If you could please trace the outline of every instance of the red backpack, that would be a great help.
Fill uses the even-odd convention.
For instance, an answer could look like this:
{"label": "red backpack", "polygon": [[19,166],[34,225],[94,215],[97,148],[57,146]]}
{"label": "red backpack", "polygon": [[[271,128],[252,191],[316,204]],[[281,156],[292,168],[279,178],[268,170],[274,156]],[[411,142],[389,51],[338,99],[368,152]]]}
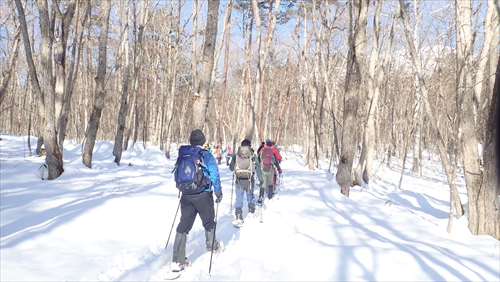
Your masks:
{"label": "red backpack", "polygon": [[262,149],[261,154],[261,164],[262,170],[267,172],[270,171],[273,165],[274,159],[274,152],[271,147],[266,147]]}

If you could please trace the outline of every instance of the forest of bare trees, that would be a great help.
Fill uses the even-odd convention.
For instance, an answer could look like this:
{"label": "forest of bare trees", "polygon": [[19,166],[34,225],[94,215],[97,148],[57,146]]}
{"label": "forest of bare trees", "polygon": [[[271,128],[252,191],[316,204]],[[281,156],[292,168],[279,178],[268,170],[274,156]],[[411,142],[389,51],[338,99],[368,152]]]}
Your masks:
{"label": "forest of bare trees", "polygon": [[374,159],[392,166],[391,157],[396,157],[415,174],[425,178],[421,165],[434,160],[424,159],[422,151],[439,157],[450,191],[450,228],[454,217],[464,216],[464,210],[456,186],[456,177],[464,177],[467,188],[469,228],[473,234],[488,234],[500,240],[499,176],[496,171],[498,119],[494,101],[499,99],[500,3],[496,0],[425,1],[421,0],[376,1],[360,0],[327,1],[315,0],[169,0],[0,0],[0,131],[5,133],[37,136],[39,141],[32,151],[45,156],[51,180],[63,174],[64,140],[69,139],[82,144],[82,163],[92,168],[92,151],[96,140],[114,141],[113,159],[119,166],[122,152],[130,146],[158,146],[169,159],[171,144],[186,143],[191,129],[202,128],[210,145],[233,145],[245,138],[250,138],[255,146],[268,137],[284,148],[295,143],[304,149],[306,165],[314,171],[320,159],[329,158],[342,194],[348,196],[352,186],[371,182]]}

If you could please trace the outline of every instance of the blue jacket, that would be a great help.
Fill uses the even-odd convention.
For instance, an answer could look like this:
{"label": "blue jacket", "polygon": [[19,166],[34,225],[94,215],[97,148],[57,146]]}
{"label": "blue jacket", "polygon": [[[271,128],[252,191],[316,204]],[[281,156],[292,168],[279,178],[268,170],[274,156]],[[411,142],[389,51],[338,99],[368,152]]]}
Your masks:
{"label": "blue jacket", "polygon": [[204,149],[202,149],[203,161],[205,165],[205,170],[206,174],[208,174],[212,184],[209,188],[205,189],[205,192],[210,192],[215,191],[215,193],[220,193],[221,191],[221,185],[219,171],[218,167],[218,163],[212,154],[208,151]]}

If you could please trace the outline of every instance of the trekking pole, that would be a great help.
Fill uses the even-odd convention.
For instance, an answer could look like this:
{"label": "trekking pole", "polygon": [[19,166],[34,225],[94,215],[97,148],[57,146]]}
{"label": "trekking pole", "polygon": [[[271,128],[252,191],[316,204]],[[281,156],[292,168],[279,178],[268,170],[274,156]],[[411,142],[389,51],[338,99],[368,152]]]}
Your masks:
{"label": "trekking pole", "polygon": [[174,226],[178,211],[179,211],[179,209],[181,201],[179,199],[179,203],[175,214],[174,219],[172,223],[172,225],[167,241],[165,248],[166,251],[169,241],[169,240],[171,236],[172,231]]}
{"label": "trekking pole", "polygon": [[214,234],[212,240],[211,254],[210,258],[210,262],[208,275],[210,275],[211,271],[212,263],[213,252],[215,240],[216,234],[217,219],[218,213],[219,203],[217,203],[217,205],[215,217]]}
{"label": "trekking pole", "polygon": [[233,195],[234,179],[234,174],[233,172],[232,183],[231,194],[230,209],[230,214],[232,211],[232,203]]}

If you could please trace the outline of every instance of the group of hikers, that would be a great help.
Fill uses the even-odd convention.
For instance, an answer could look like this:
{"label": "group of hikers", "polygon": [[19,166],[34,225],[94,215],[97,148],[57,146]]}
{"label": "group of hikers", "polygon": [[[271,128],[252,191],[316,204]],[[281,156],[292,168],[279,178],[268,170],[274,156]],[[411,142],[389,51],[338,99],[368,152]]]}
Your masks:
{"label": "group of hikers", "polygon": [[213,148],[208,144],[207,144],[203,146],[203,149],[213,154],[216,159],[217,159],[218,165],[221,165],[221,162],[224,155],[225,155],[226,159],[226,164],[229,165],[229,161],[231,157],[231,148],[229,145],[226,149],[222,150],[221,146],[217,145],[216,144],[215,149],[211,149]]}
{"label": "group of hikers", "polygon": [[[235,220],[243,223],[243,209],[244,195],[246,194],[248,205],[248,213],[255,214],[255,205],[262,205],[266,191],[268,199],[273,199],[277,177],[283,177],[280,165],[282,157],[276,145],[269,139],[262,142],[256,153],[251,146],[251,141],[247,139],[242,140],[237,150],[232,151],[229,145],[223,154],[219,145],[212,153],[205,145],[206,139],[204,133],[197,128],[190,133],[190,145],[185,145],[180,147],[177,161],[174,170],[174,176],[177,188],[181,191],[180,206],[181,214],[174,241],[172,262],[170,268],[174,272],[183,271],[186,266],[186,249],[187,235],[192,228],[197,214],[199,215],[205,230],[206,248],[207,252],[217,252],[225,250],[223,243],[217,240],[215,234],[216,227],[214,198],[215,194],[215,203],[220,203],[223,197],[219,171],[222,155],[226,155],[226,163],[232,171],[236,197],[235,204]],[[260,182],[259,198],[254,202],[255,175]]]}

